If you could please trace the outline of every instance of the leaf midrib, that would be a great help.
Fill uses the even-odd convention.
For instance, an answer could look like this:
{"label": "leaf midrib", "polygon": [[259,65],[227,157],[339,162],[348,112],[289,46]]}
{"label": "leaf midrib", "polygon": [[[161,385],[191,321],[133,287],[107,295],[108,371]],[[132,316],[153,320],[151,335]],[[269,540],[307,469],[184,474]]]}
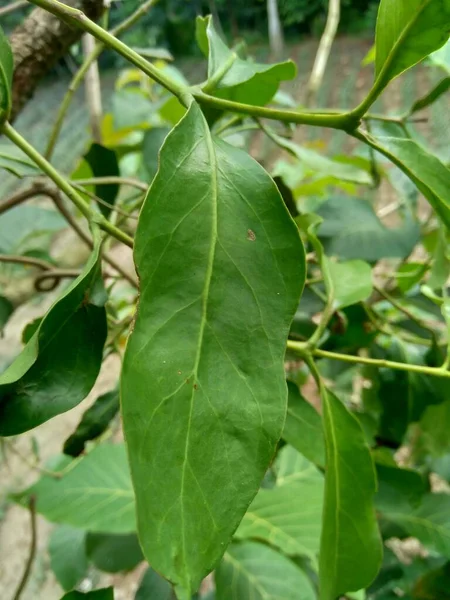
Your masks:
{"label": "leaf midrib", "polygon": [[[218,195],[217,168],[216,157],[212,139],[208,126],[203,116],[202,117],[205,128],[205,139],[209,155],[211,170],[212,210],[211,229],[211,242],[207,265],[204,287],[202,293],[202,311],[198,337],[197,350],[193,370],[194,385],[197,381],[197,377],[204,337],[204,333],[207,319],[206,318],[208,306],[209,294],[218,235],[217,234],[217,213]],[[193,409],[194,405],[195,388],[192,386],[190,401],[189,414],[181,479],[181,488],[180,493],[181,507],[180,518],[181,516],[182,545],[183,557],[186,557],[186,530],[184,520],[184,504],[186,472],[188,467],[188,458]]]}

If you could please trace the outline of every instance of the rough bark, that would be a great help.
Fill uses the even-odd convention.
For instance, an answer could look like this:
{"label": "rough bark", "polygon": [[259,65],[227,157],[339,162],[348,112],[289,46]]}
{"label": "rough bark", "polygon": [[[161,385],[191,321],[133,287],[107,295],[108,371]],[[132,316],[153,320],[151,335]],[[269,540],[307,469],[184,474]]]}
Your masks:
{"label": "rough bark", "polygon": [[[32,96],[39,82],[69,50],[70,46],[79,40],[82,35],[82,31],[66,24],[53,15],[37,7],[11,35],[10,41],[14,56],[13,103],[12,120],[17,116],[25,104]],[[103,0],[66,0],[65,4],[81,9],[90,19],[97,20],[103,11]]]}

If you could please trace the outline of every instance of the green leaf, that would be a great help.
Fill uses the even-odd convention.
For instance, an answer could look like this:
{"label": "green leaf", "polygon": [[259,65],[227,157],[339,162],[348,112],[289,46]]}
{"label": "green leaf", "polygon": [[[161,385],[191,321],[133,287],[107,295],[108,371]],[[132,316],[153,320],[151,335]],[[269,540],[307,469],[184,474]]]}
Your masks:
{"label": "green leaf", "polygon": [[313,407],[301,394],[297,385],[288,381],[288,406],[285,424],[282,437],[309,460],[322,467],[325,462],[325,449],[321,417]]}
{"label": "green leaf", "polygon": [[353,260],[341,263],[328,261],[328,270],[333,283],[334,297],[334,302],[336,309],[343,308],[365,300],[372,294],[372,274],[370,265],[361,260]]}
{"label": "green leaf", "polygon": [[381,0],[378,15],[376,29],[376,76],[386,85],[391,80],[423,59],[429,54],[437,50],[447,42],[449,36],[450,6],[448,0]]}
{"label": "green leaf", "polygon": [[285,445],[278,453],[274,463],[274,469],[276,473],[276,480],[277,486],[283,486],[295,482],[299,482],[310,481],[315,483],[319,482],[323,482],[323,476],[313,463],[308,460],[299,452],[293,447],[289,445]]}
{"label": "green leaf", "polygon": [[95,247],[83,271],[48,311],[40,323],[38,329],[19,355],[0,377],[0,436],[16,435],[33,428],[53,417],[74,407],[86,397],[94,384],[100,369],[106,335],[106,314],[104,306],[104,295],[99,292],[98,288],[101,265],[101,238],[96,232]]}
{"label": "green leaf", "polygon": [[36,206],[18,206],[2,214],[0,221],[0,252],[11,254],[24,252],[33,247],[33,243],[37,240],[39,236],[55,233],[64,227],[65,223],[59,213]]}
{"label": "green leaf", "polygon": [[114,592],[112,587],[109,587],[84,593],[77,591],[72,591],[64,595],[60,600],[114,600]]}
{"label": "green leaf", "polygon": [[276,93],[281,81],[294,79],[296,75],[296,65],[290,60],[285,62],[269,65],[257,63],[242,59],[233,51],[228,48],[215,29],[212,18],[210,16],[203,18],[197,16],[196,28],[197,38],[201,50],[208,55],[208,81],[212,78],[218,78],[218,82],[210,92],[216,96],[243,103],[258,105],[263,105],[270,101]]}
{"label": "green leaf", "polygon": [[3,296],[0,296],[0,337],[1,339],[2,332],[11,315],[14,311],[14,306],[9,300],[9,299]]}
{"label": "green leaf", "polygon": [[319,550],[321,529],[324,485],[323,478],[295,480],[280,486],[269,489],[261,489],[250,506],[235,534],[235,538],[261,540],[277,548],[287,556],[308,556],[314,563]]}
{"label": "green leaf", "polygon": [[435,456],[440,456],[447,452],[450,448],[450,400],[437,405],[427,407],[420,421],[420,427],[422,442],[429,453]]}
{"label": "green leaf", "polygon": [[293,156],[299,160],[303,168],[332,177],[339,180],[368,185],[372,184],[372,179],[369,172],[357,166],[331,159],[308,148],[303,147],[287,139],[277,135],[271,131],[270,137],[275,143],[286,150]]}
{"label": "green leaf", "polygon": [[[289,326],[298,304],[305,276],[303,247],[296,227],[269,175],[246,153],[212,137],[198,105],[194,104],[166,139],[161,152],[159,169],[140,214],[134,253],[141,284],[141,294],[135,325],[126,349],[121,382],[123,420],[136,496],[140,538],[146,558],[154,568],[177,586],[181,598],[188,597],[219,560],[257,490],[272,457],[284,423],[287,395],[284,373],[285,344]],[[154,459],[162,454],[164,461]]]}
{"label": "green leaf", "polygon": [[74,457],[78,456],[84,451],[86,442],[95,439],[105,432],[111,421],[117,414],[120,408],[119,397],[119,391],[116,389],[98,397],[95,402],[84,414],[74,433],[65,441],[63,450],[65,454]]}
{"label": "green leaf", "polygon": [[31,495],[36,496],[36,510],[50,521],[69,525],[93,532],[122,534],[136,531],[134,496],[131,483],[125,448],[123,444],[116,445],[105,443],[94,449],[65,473],[61,478],[57,479],[47,475],[42,477],[32,486],[14,498],[24,504]]}
{"label": "green leaf", "polygon": [[142,154],[143,164],[147,177],[152,180],[158,169],[158,154],[161,147],[170,130],[168,127],[155,127],[146,132],[143,142]]}
{"label": "green leaf", "polygon": [[82,580],[86,573],[88,567],[88,563],[85,550],[85,541],[86,535],[85,531],[71,527],[66,525],[62,525],[54,529],[51,534],[48,548],[51,568],[60,584],[65,591],[73,589]]}
{"label": "green leaf", "polygon": [[155,571],[149,567],[142,578],[138,589],[135,596],[134,600],[173,600],[172,587],[168,581],[164,579]]}
{"label": "green leaf", "polygon": [[450,76],[445,77],[437,84],[429,92],[414,103],[409,111],[410,115],[422,110],[430,105],[436,101],[439,97],[447,92],[450,88]]}
{"label": "green leaf", "polygon": [[428,269],[427,264],[414,262],[400,264],[395,274],[398,287],[405,294],[420,282]]}
{"label": "green leaf", "polygon": [[[97,143],[93,143],[84,158],[91,168],[95,178],[114,176],[120,176],[120,171],[117,156],[115,151],[104,147]],[[109,216],[114,205],[120,188],[119,184],[115,184],[96,185],[94,191],[95,195],[109,205],[98,203],[99,208],[101,212],[105,217]]]}
{"label": "green leaf", "polygon": [[86,537],[86,553],[89,559],[97,569],[110,573],[116,573],[122,571],[129,571],[135,568],[138,564],[144,560],[137,536],[135,533],[119,535],[103,534],[89,532]]}
{"label": "green leaf", "polygon": [[385,227],[377,216],[372,206],[366,201],[360,199],[345,197],[332,197],[321,205],[316,211],[323,221],[319,229],[319,235],[328,256],[335,255],[342,259],[360,259],[370,262],[374,262],[384,258],[402,258],[409,255],[419,240],[419,226],[411,219],[406,217],[402,226],[395,229]]}
{"label": "green leaf", "polygon": [[421,146],[413,140],[393,137],[380,137],[374,138],[366,134],[367,141],[376,149],[387,157],[403,171],[416,185],[419,190],[426,198],[446,227],[450,230],[450,170],[435,156],[429,153]]}
{"label": "green leaf", "polygon": [[450,600],[450,562],[447,562],[446,564],[425,574],[415,583],[413,591],[413,598],[416,600],[431,600],[435,599],[444,600]]}
{"label": "green leaf", "polygon": [[19,149],[11,144],[0,144],[0,169],[4,169],[20,179],[26,176],[35,176],[41,173],[40,169]]}
{"label": "green leaf", "polygon": [[321,600],[335,600],[337,596],[350,591],[357,591],[368,586],[376,576],[382,561],[382,547],[377,525],[373,502],[376,486],[376,480],[373,462],[361,427],[356,419],[330,391],[324,389],[322,395],[324,428],[326,448],[326,470],[323,524],[319,565]]}
{"label": "green leaf", "polygon": [[269,547],[255,542],[246,542],[238,544],[234,543],[229,548],[215,573],[216,595],[216,600],[228,600],[232,598],[259,600],[316,600],[316,595],[311,583],[303,571],[287,558]]}
{"label": "green leaf", "polygon": [[433,64],[443,69],[446,73],[450,75],[450,39],[447,43],[438,50],[429,55],[428,60]]}
{"label": "green leaf", "polygon": [[406,501],[402,503],[398,501],[385,507],[380,507],[384,518],[399,526],[405,531],[406,535],[417,538],[425,547],[450,559],[450,495],[444,493],[434,494],[430,494],[425,495],[419,507],[413,509]]}
{"label": "green leaf", "polygon": [[0,123],[8,119],[12,106],[12,82],[14,63],[11,48],[5,33],[0,26]]}

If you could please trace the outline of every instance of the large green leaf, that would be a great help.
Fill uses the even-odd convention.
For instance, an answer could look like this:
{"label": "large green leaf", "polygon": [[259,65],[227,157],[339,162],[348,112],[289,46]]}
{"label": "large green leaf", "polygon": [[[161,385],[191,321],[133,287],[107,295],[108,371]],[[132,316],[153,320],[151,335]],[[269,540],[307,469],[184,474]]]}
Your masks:
{"label": "large green leaf", "polygon": [[14,68],[12,51],[5,33],[0,26],[0,123],[8,118],[12,105],[12,99],[11,92],[12,86],[13,68]]}
{"label": "large green leaf", "polygon": [[335,600],[339,595],[367,587],[375,577],[381,564],[382,548],[375,515],[373,500],[376,488],[376,480],[373,462],[361,427],[356,419],[330,391],[324,389],[322,395],[324,428],[326,447],[326,464],[325,495],[319,568],[321,600]]}
{"label": "large green leaf", "polygon": [[385,227],[378,217],[369,202],[359,199],[347,197],[332,197],[317,209],[316,213],[324,219],[319,229],[319,236],[324,246],[327,255],[335,255],[343,259],[362,259],[370,262],[389,257],[403,258],[409,255],[419,240],[419,226],[409,218],[405,220],[402,226],[394,229]]}
{"label": "large green leaf", "polygon": [[303,571],[287,558],[269,547],[255,542],[244,542],[230,546],[215,573],[216,589],[216,600],[229,600],[230,598],[260,600],[316,600],[316,595],[311,583]]}
{"label": "large green leaf", "polygon": [[76,457],[84,451],[86,442],[94,439],[100,436],[108,427],[111,421],[117,414],[119,410],[119,391],[116,389],[98,397],[93,405],[84,413],[82,418],[74,433],[65,441],[63,450],[65,454]]}
{"label": "large green leaf", "polygon": [[375,138],[366,134],[367,142],[388,158],[402,170],[416,185],[419,190],[427,199],[443,223],[450,229],[450,169],[442,163],[439,159],[428,152],[416,142],[410,139],[391,137],[379,137]]}
{"label": "large green leaf", "polygon": [[235,52],[229,49],[215,29],[210,16],[203,18],[198,16],[196,26],[199,45],[204,54],[208,55],[208,81],[217,74],[224,73],[212,91],[214,95],[231,100],[250,104],[263,105],[270,101],[277,91],[281,81],[293,79],[296,75],[296,65],[291,61],[268,65],[241,59]]}
{"label": "large green leaf", "polygon": [[139,533],[145,556],[153,567],[176,585],[180,598],[189,597],[222,555],[232,535],[258,489],[283,428],[287,396],[283,361],[288,330],[304,283],[304,252],[297,229],[269,175],[245,153],[212,136],[198,106],[194,104],[168,137],[161,150],[160,167],[142,209],[135,241],[135,260],[142,287],[135,325],[127,345],[122,372],[122,401],[123,419],[137,501]]}
{"label": "large green leaf", "polygon": [[100,369],[106,335],[106,314],[104,306],[105,296],[100,277],[101,261],[101,237],[96,233],[95,247],[83,271],[48,311],[34,334],[17,358],[0,377],[0,435],[6,436],[15,435],[33,428],[53,417],[74,407],[84,399],[94,384]]}
{"label": "large green leaf", "polygon": [[407,535],[418,539],[426,547],[450,559],[450,495],[444,493],[434,494],[425,495],[418,508],[411,508],[410,504],[405,501],[392,502],[387,505],[379,506],[384,518],[401,527]]}
{"label": "large green leaf", "polygon": [[46,475],[29,488],[17,496],[17,500],[24,504],[32,494],[36,499],[36,510],[50,521],[69,525],[92,532],[121,534],[134,532],[136,528],[134,496],[130,478],[125,448],[122,444],[115,445],[104,443],[93,450],[59,479]]}
{"label": "large green leaf", "polygon": [[134,600],[173,600],[173,596],[172,587],[168,581],[164,579],[155,571],[151,568],[147,569],[142,578],[135,596]]}
{"label": "large green leaf", "polygon": [[109,587],[84,593],[77,591],[72,591],[64,595],[60,600],[114,600],[114,592],[112,587]]}
{"label": "large green leaf", "polygon": [[323,497],[324,487],[322,477],[312,480],[295,481],[269,489],[261,489],[247,511],[235,535],[239,539],[250,539],[261,540],[274,546],[281,550],[284,554],[292,556],[309,556],[314,563],[319,550],[321,529]]}
{"label": "large green leaf", "polygon": [[301,395],[297,385],[288,381],[288,406],[285,424],[282,437],[290,444],[311,461],[318,465],[323,466],[325,461],[325,450],[322,426],[321,417],[309,402]]}
{"label": "large green leaf", "polygon": [[450,0],[381,0],[378,14],[376,30],[376,76],[381,79],[384,85],[403,72],[413,66],[445,44],[449,36],[450,10]]}
{"label": "large green leaf", "polygon": [[[119,166],[117,156],[115,151],[107,148],[97,143],[93,143],[84,157],[84,158],[91,168],[93,173],[96,178],[107,177],[116,177],[120,175]],[[105,217],[109,216],[114,205],[119,191],[119,185],[115,183],[95,185],[95,195],[105,203],[98,203],[99,208]]]}
{"label": "large green leaf", "polygon": [[50,558],[50,563],[52,570],[63,589],[67,591],[73,589],[81,580],[85,576],[88,566],[85,548],[85,541],[86,535],[85,531],[71,527],[66,525],[62,525],[54,529],[50,537],[48,550]]}

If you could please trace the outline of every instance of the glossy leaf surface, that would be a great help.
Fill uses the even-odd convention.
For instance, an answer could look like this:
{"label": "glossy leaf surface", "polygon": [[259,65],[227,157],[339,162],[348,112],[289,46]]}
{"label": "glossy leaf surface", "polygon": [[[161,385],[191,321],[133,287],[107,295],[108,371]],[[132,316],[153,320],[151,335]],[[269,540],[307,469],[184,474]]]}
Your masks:
{"label": "glossy leaf surface", "polygon": [[246,153],[212,137],[200,109],[194,104],[168,137],[161,151],[160,167],[141,212],[135,244],[135,260],[141,283],[141,295],[135,325],[127,345],[122,374],[122,401],[123,419],[137,501],[139,533],[144,552],[152,566],[176,585],[181,598],[188,597],[220,558],[256,492],[272,456],[284,423],[287,395],[283,363],[287,333],[304,283],[304,252],[296,226],[291,219],[271,178]]}
{"label": "glossy leaf surface", "polygon": [[0,435],[6,436],[18,434],[33,428],[53,417],[74,407],[85,398],[94,384],[101,366],[103,350],[106,337],[106,315],[104,307],[105,297],[99,281],[101,263],[100,240],[97,236],[96,245],[83,271],[49,310],[40,323],[37,330],[17,358],[0,377]]}
{"label": "glossy leaf surface", "polygon": [[122,534],[134,532],[136,528],[134,496],[130,478],[125,448],[123,445],[114,445],[105,443],[97,447],[60,478],[45,476],[17,497],[19,502],[26,502],[30,495],[36,496],[36,510],[50,521],[69,525],[93,532]]}
{"label": "glossy leaf surface", "polygon": [[88,563],[85,548],[85,541],[86,535],[85,531],[68,526],[63,525],[54,529],[50,537],[48,550],[50,558],[50,563],[52,570],[63,589],[67,591],[75,588],[85,575],[88,567]]}
{"label": "glossy leaf surface", "polygon": [[325,461],[325,449],[321,417],[315,409],[301,394],[296,384],[288,381],[288,406],[285,424],[282,437],[298,451],[311,461],[318,465],[323,466]]}
{"label": "glossy leaf surface", "polygon": [[214,95],[231,100],[250,104],[263,105],[270,101],[277,91],[281,81],[290,80],[296,76],[296,65],[291,61],[267,65],[241,59],[235,52],[229,49],[216,31],[211,17],[202,18],[197,17],[197,38],[200,47],[204,54],[208,55],[208,80],[217,75],[223,73],[217,84],[212,91]]}
{"label": "glossy leaf surface", "polygon": [[330,391],[324,389],[322,394],[326,455],[325,498],[319,568],[321,600],[335,600],[340,594],[365,588],[375,577],[381,564],[382,548],[376,520],[373,501],[376,488],[376,481],[374,467],[364,435],[360,425],[356,419]]}
{"label": "glossy leaf surface", "polygon": [[0,122],[8,118],[12,103],[11,90],[12,86],[13,66],[13,57],[10,45],[6,36],[2,28],[0,26]]}
{"label": "glossy leaf surface", "polygon": [[75,457],[81,454],[84,450],[86,442],[93,440],[100,436],[108,427],[112,419],[116,416],[119,411],[119,391],[116,389],[98,397],[92,406],[84,413],[82,418],[74,433],[65,441],[63,449],[65,454]]}
{"label": "glossy leaf surface", "polygon": [[450,4],[447,0],[381,0],[378,14],[376,30],[376,76],[380,77],[381,72],[385,84],[404,71],[415,65],[429,54],[437,50],[446,43],[449,36]]}
{"label": "glossy leaf surface", "polygon": [[215,574],[217,600],[228,600],[232,598],[251,598],[255,600],[315,600],[316,596],[311,583],[303,571],[287,558],[269,547],[255,542],[244,542],[230,546]]}

